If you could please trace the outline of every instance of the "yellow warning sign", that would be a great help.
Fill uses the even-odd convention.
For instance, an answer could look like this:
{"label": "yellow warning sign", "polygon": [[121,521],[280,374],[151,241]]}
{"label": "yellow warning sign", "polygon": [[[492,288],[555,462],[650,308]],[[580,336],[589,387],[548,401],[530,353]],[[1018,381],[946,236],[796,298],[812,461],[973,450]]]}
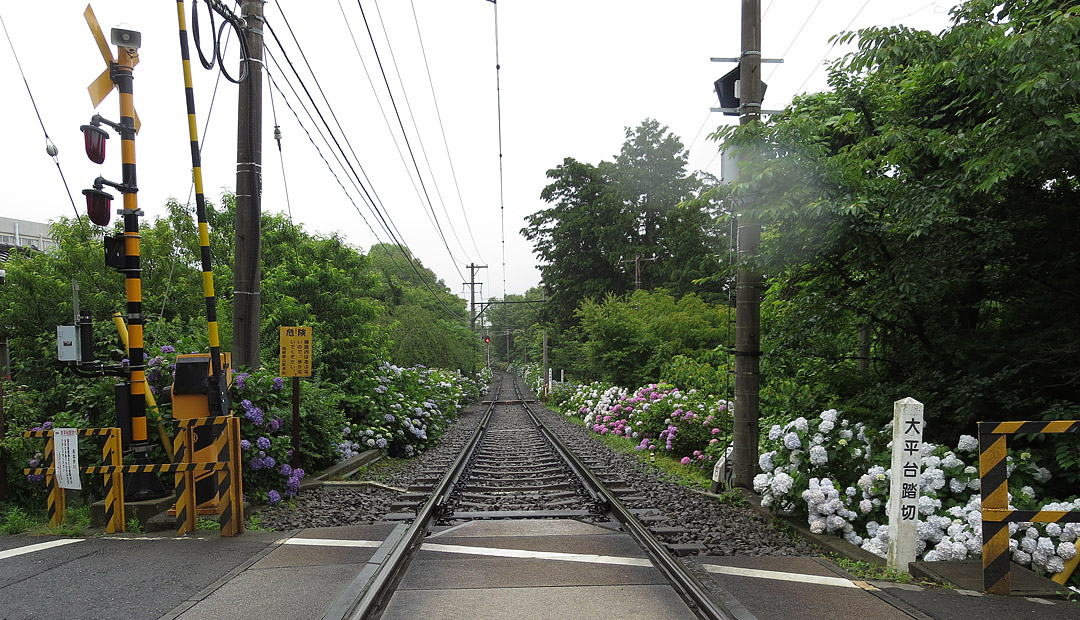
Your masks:
{"label": "yellow warning sign", "polygon": [[280,330],[279,377],[310,377],[312,365],[312,331],[310,327],[298,326],[281,326]]}

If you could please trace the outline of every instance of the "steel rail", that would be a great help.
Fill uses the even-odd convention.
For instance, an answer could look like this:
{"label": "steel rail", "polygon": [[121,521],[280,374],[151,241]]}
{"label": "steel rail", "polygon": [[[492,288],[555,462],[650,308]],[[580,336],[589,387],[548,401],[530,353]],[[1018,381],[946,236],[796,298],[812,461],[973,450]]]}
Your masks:
{"label": "steel rail", "polygon": [[[408,529],[392,548],[385,559],[363,589],[356,597],[343,618],[350,620],[369,620],[381,614],[396,585],[404,574],[411,558],[422,543],[432,524],[442,514],[444,506],[477,446],[484,435],[498,397],[492,399],[470,439],[441,480],[434,488]],[[501,382],[495,396],[502,390]]]}
{"label": "steel rail", "polygon": [[601,479],[561,441],[536,415],[524,400],[522,404],[541,432],[551,443],[554,448],[584,482],[590,495],[597,498],[611,516],[645,552],[648,558],[678,593],[694,613],[705,620],[732,620],[736,617],[718,601],[704,584],[674,557],[669,552],[606,487]]}

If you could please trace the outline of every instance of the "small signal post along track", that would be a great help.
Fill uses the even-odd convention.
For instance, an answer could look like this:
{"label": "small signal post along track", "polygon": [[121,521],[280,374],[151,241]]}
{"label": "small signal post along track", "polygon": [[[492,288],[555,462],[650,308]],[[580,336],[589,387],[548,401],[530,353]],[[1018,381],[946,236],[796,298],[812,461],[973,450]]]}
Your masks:
{"label": "small signal post along track", "polygon": [[365,584],[358,583],[364,576],[363,572],[325,618],[375,619],[383,615],[411,561],[434,527],[458,527],[479,521],[539,519],[570,520],[602,526],[628,534],[648,560],[660,573],[684,602],[690,617],[713,619],[732,617],[707,589],[674,555],[696,545],[666,545],[643,525],[655,510],[626,508],[617,496],[621,494],[630,501],[643,499],[626,496],[632,491],[613,477],[601,478],[542,423],[532,410],[537,402],[526,394],[521,378],[500,372],[492,388],[491,399],[483,402],[487,409],[469,441],[443,471],[425,471],[392,508],[386,519],[403,522],[383,545],[382,561],[373,568],[369,562]]}

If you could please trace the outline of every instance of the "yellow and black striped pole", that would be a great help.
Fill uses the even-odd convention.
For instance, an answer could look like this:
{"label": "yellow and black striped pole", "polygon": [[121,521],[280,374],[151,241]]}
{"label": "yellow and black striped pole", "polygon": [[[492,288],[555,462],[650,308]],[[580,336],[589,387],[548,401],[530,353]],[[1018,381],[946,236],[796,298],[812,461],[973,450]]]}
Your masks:
{"label": "yellow and black striped pole", "polygon": [[[1080,522],[1080,511],[1014,510],[1008,508],[1007,435],[1020,433],[1033,434],[1080,433],[1080,420],[1058,420],[1053,421],[1018,421],[991,423],[983,422],[978,423],[980,459],[980,474],[983,545],[982,556],[984,592],[998,594],[1009,594],[1011,590],[1009,523],[1018,522],[1061,523]],[[1068,576],[1064,573],[1059,583],[1063,583]]]}
{"label": "yellow and black striped pole", "polygon": [[215,295],[212,272],[212,261],[201,172],[201,159],[197,129],[187,33],[183,0],[177,0],[177,8],[181,56],[183,68],[192,165],[196,204],[196,210],[203,276],[203,288],[205,300],[210,353],[211,379],[208,383],[208,395],[210,415],[226,415],[225,401],[222,397],[223,381]]}
{"label": "yellow and black striped pole", "polygon": [[[129,409],[131,424],[131,441],[136,463],[148,463],[149,442],[148,437],[145,394],[146,388],[143,331],[144,320],[142,305],[139,221],[140,212],[138,208],[135,145],[135,112],[133,94],[134,49],[118,45],[118,61],[112,65],[111,76],[120,94],[120,117],[124,235],[124,272],[126,279],[126,306],[128,323],[129,375]],[[161,497],[166,494],[163,486],[155,474],[133,476],[125,487],[128,501],[137,501]]]}
{"label": "yellow and black striped pole", "polygon": [[978,423],[979,432],[980,468],[982,508],[984,515],[982,525],[982,538],[983,542],[982,559],[985,592],[999,594],[1008,594],[1011,590],[1010,567],[1011,562],[1008,523],[1003,521],[991,521],[986,519],[986,513],[991,510],[1008,510],[1008,491],[1006,462],[1007,450],[1007,442],[1006,435],[993,433],[994,424]]}

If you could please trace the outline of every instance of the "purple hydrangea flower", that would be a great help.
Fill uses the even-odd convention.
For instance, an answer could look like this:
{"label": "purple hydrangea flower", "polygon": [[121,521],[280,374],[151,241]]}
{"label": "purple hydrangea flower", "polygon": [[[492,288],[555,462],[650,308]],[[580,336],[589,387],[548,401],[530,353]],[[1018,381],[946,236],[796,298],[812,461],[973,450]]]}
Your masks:
{"label": "purple hydrangea flower", "polygon": [[280,502],[282,498],[279,493],[275,490],[270,490],[268,494],[269,500],[272,506]]}
{"label": "purple hydrangea flower", "polygon": [[269,439],[265,437],[260,437],[256,440],[256,444],[259,448],[259,449],[264,451],[270,449],[271,443]]}
{"label": "purple hydrangea flower", "polygon": [[45,430],[49,430],[53,428],[53,424],[50,420],[42,424],[42,429]]}
{"label": "purple hydrangea flower", "polygon": [[165,345],[160,348],[161,353],[166,354],[170,354],[175,353],[176,350],[174,346],[169,345]]}
{"label": "purple hydrangea flower", "polygon": [[237,388],[241,390],[246,389],[246,380],[250,375],[247,373],[242,373],[237,375],[235,379],[236,384]]}
{"label": "purple hydrangea flower", "polygon": [[242,439],[240,442],[240,446],[242,450],[246,450],[244,451],[250,450],[251,446],[251,445],[250,441],[246,439]]}
{"label": "purple hydrangea flower", "polygon": [[270,469],[276,465],[276,460],[272,457],[268,456],[263,460],[265,468]]}
{"label": "purple hydrangea flower", "polygon": [[272,389],[276,391],[283,389],[283,385],[284,383],[283,378],[279,377],[275,377],[272,382]]}
{"label": "purple hydrangea flower", "polygon": [[287,477],[292,475],[292,469],[290,465],[284,462],[279,469],[280,474]]}
{"label": "purple hydrangea flower", "polygon": [[281,419],[273,418],[269,424],[271,431],[276,431],[280,428],[281,424]]}

